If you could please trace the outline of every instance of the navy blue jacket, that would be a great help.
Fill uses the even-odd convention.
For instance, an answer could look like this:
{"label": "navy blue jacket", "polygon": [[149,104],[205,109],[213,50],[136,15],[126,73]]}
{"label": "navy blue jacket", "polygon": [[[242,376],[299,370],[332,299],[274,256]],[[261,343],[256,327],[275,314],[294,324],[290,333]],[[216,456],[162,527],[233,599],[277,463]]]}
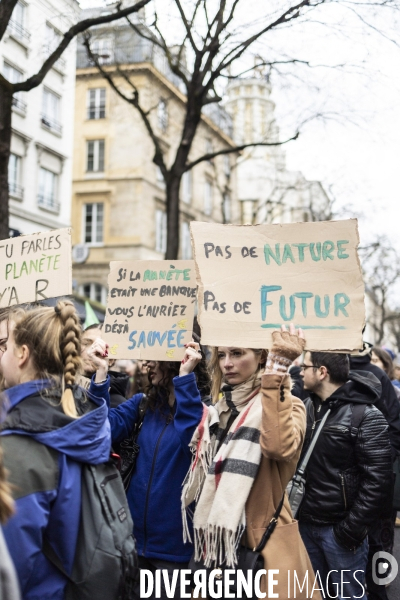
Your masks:
{"label": "navy blue jacket", "polygon": [[[176,401],[174,418],[168,418],[171,412],[167,409],[164,413],[147,409],[138,439],[140,448],[135,469],[127,495],[129,505],[134,523],[134,534],[136,538],[138,554],[145,557],[180,562],[188,562],[193,552],[192,544],[184,544],[181,510],[181,499],[182,484],[191,463],[191,454],[189,443],[203,413],[203,406],[197,386],[195,375],[191,373],[181,377],[175,377],[173,381]],[[138,416],[138,409],[142,394],[138,394],[116,408],[110,410],[109,414],[113,443],[118,443],[128,437]]]}
{"label": "navy blue jacket", "polygon": [[64,414],[58,401],[50,401],[45,397],[41,397],[40,392],[49,385],[47,381],[37,380],[14,386],[6,391],[8,402],[6,419],[3,425],[2,438],[5,465],[9,471],[16,505],[16,513],[3,528],[5,539],[16,569],[24,600],[63,600],[67,579],[45,556],[42,551],[44,534],[62,562],[66,571],[71,572],[74,558],[79,525],[81,497],[81,463],[98,464],[109,460],[111,440],[105,397],[109,381],[95,386],[97,397],[86,391],[89,400],[83,405],[87,411],[78,419],[72,419]]}

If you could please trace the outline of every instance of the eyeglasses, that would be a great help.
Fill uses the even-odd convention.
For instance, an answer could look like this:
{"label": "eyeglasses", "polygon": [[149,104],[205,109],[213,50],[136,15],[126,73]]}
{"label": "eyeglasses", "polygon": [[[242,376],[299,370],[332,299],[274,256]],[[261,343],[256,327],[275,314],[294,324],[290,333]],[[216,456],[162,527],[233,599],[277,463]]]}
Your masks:
{"label": "eyeglasses", "polygon": [[300,370],[306,370],[308,368],[318,368],[313,365],[309,365],[301,364],[300,366]]}

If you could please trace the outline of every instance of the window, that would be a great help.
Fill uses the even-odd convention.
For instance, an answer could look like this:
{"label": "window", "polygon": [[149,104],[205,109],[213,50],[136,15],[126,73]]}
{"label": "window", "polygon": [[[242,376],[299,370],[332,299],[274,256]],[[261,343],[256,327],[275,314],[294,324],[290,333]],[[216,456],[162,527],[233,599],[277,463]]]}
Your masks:
{"label": "window", "polygon": [[85,283],[79,287],[79,291],[80,295],[90,299],[90,300],[98,302],[106,306],[107,300],[107,288],[101,284],[95,283]]}
{"label": "window", "polygon": [[113,49],[112,38],[104,36],[96,39],[91,42],[91,49],[92,53],[96,58],[99,64],[111,64],[113,57]]}
{"label": "window", "polygon": [[165,211],[158,209],[156,211],[156,251],[161,253],[165,253],[166,249],[167,233],[167,216]]}
{"label": "window", "polygon": [[192,258],[192,250],[189,223],[185,222],[182,222],[181,237],[181,250],[182,260],[188,260]]}
{"label": "window", "polygon": [[104,172],[104,156],[105,140],[93,140],[87,142],[87,172]]}
{"label": "window", "polygon": [[205,181],[204,194],[204,213],[207,215],[211,215],[212,211],[212,183],[208,180]]}
{"label": "window", "polygon": [[43,126],[61,135],[62,129],[60,122],[60,97],[56,94],[46,88],[43,88],[42,105],[42,114],[41,121]]}
{"label": "window", "polygon": [[101,244],[103,241],[103,231],[104,209],[103,203],[92,203],[84,205],[84,243],[97,244]]}
{"label": "window", "polygon": [[45,31],[45,44],[47,51],[48,49],[49,54],[55,50],[59,44],[61,40],[61,34],[53,26],[46,22]]}
{"label": "window", "polygon": [[167,103],[165,100],[161,99],[158,104],[157,114],[158,118],[158,125],[162,132],[165,132],[168,126],[168,114]]}
{"label": "window", "polygon": [[41,167],[39,171],[39,182],[38,205],[43,208],[47,208],[53,210],[58,210],[57,194],[58,182],[58,175],[49,170],[45,168]]}
{"label": "window", "polygon": [[[211,138],[206,138],[206,151],[205,149],[206,154],[211,154],[213,151],[213,146]],[[213,160],[214,159],[208,159],[208,162],[212,164]]]}
{"label": "window", "polygon": [[[4,61],[3,70],[3,74],[6,79],[11,83],[17,83],[23,80],[23,72],[14,67],[10,64]],[[13,97],[12,106],[17,109],[24,114],[26,113],[26,104],[23,100],[23,92],[16,92]]]}
{"label": "window", "polygon": [[231,199],[229,194],[225,193],[223,197],[223,201],[224,219],[227,224],[231,221]]}
{"label": "window", "polygon": [[231,171],[230,159],[229,155],[224,155],[224,171],[226,178],[230,179]]}
{"label": "window", "polygon": [[15,154],[11,153],[10,155],[8,169],[8,178],[9,194],[13,197],[22,200],[23,196],[23,190],[20,185],[21,179],[21,165],[22,161],[21,157]]}
{"label": "window", "polygon": [[[45,56],[47,57],[57,48],[60,43],[62,38],[62,34],[55,28],[50,24],[46,22],[45,31],[45,39],[43,48]],[[57,70],[64,72],[65,68],[65,59],[61,56],[56,62],[53,67]]]}
{"label": "window", "polygon": [[187,171],[183,174],[182,181],[182,199],[184,203],[190,204],[192,199],[192,173],[191,171]]}
{"label": "window", "polygon": [[26,16],[26,5],[22,2],[18,1],[14,9],[10,20],[8,26],[9,30],[11,34],[21,41],[26,40],[27,42],[30,38],[30,35],[25,28]]}
{"label": "window", "polygon": [[88,90],[88,95],[87,118],[90,119],[98,119],[105,118],[105,110],[106,92],[106,88],[97,88]]}

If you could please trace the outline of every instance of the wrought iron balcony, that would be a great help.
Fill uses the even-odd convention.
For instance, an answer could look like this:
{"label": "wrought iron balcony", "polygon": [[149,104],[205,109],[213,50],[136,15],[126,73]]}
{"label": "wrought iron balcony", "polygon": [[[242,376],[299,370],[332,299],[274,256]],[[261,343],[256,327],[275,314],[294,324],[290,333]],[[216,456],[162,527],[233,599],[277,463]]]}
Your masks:
{"label": "wrought iron balcony", "polygon": [[41,117],[41,122],[43,127],[61,136],[62,134],[62,127],[60,123],[44,114],[42,114]]}
{"label": "wrought iron balcony", "polygon": [[26,114],[27,108],[27,104],[20,99],[19,97],[15,96],[13,96],[12,101],[12,106],[18,111],[24,115]]}
{"label": "wrought iron balcony", "polygon": [[24,41],[27,43],[30,41],[31,35],[21,24],[16,21],[12,19],[10,19],[8,25],[8,32],[13,36],[22,41]]}
{"label": "wrought iron balcony", "polygon": [[10,181],[8,185],[9,193],[10,196],[14,198],[19,200],[23,200],[24,193],[24,189],[19,185],[15,182]]}
{"label": "wrought iron balcony", "polygon": [[38,194],[37,197],[38,206],[45,209],[49,210],[53,212],[59,212],[60,206],[59,202],[56,199],[54,195],[46,194]]}

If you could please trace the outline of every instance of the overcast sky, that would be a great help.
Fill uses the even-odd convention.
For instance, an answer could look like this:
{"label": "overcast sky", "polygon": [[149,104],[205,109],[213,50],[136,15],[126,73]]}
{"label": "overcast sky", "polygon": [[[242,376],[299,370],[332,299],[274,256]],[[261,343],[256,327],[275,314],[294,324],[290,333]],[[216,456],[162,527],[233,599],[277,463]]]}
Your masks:
{"label": "overcast sky", "polygon": [[[312,65],[322,64],[330,67],[289,69],[286,77],[272,74],[273,98],[276,103],[277,118],[283,137],[292,132],[302,120],[318,112],[330,115],[329,119],[312,120],[304,127],[298,140],[286,147],[288,168],[303,171],[307,178],[321,180],[337,200],[337,208],[341,217],[356,215],[360,218],[361,242],[366,243],[377,235],[387,235],[400,252],[400,93],[400,48],[378,33],[375,29],[400,42],[400,27],[393,13],[385,9],[375,14],[363,11],[363,18],[367,18],[372,27],[367,27],[353,14],[351,1],[324,6],[312,15],[312,23],[298,23],[263,42],[257,49],[264,56],[271,56],[276,50],[289,56],[309,60]],[[273,0],[244,0],[243,24],[250,16],[262,16],[266,6],[273,4]],[[83,0],[82,7],[103,5],[101,1]],[[347,63],[345,68],[336,69],[332,66]],[[321,25],[321,21],[330,22],[330,27]],[[161,6],[165,7],[169,0],[163,0]]]}

